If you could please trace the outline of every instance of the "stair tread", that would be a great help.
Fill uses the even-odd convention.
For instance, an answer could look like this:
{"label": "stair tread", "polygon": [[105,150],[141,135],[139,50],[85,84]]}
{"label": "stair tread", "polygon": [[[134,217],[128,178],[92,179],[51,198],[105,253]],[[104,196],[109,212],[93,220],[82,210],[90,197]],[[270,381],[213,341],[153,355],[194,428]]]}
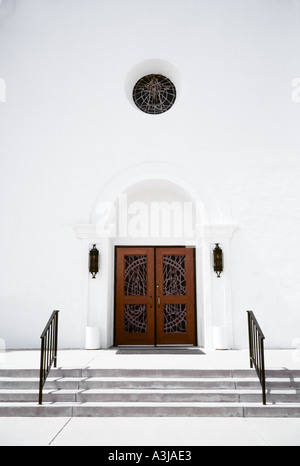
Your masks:
{"label": "stair tread", "polygon": [[[107,402],[103,401],[99,402],[49,402],[45,401],[41,407],[64,406],[73,407],[71,406],[82,407],[110,407],[114,408],[121,407],[130,407],[134,406],[141,407],[143,406],[148,407],[156,406],[165,407],[185,407],[183,408],[193,407],[260,407],[272,409],[273,408],[286,408],[284,407],[300,408],[300,404],[291,402],[269,403],[264,407],[260,402],[253,403],[249,402],[243,402],[239,403],[233,402],[185,402],[184,405],[179,402],[166,402],[162,401],[150,402],[143,401],[125,402]],[[11,402],[8,404],[12,407],[39,407],[36,402]],[[8,403],[0,402],[0,408],[7,407]]]}
{"label": "stair tread", "polygon": [[[19,377],[21,378],[13,377],[0,377],[0,383],[3,382],[39,382],[40,379],[37,377]],[[48,376],[47,381],[53,382],[58,381],[70,381],[79,382],[83,380],[86,380],[86,378],[78,377],[49,377]]]}
{"label": "stair tread", "polygon": [[[42,390],[44,394],[84,394],[136,394],[172,394],[176,393],[181,394],[221,394],[261,394],[261,389],[184,389],[81,389],[62,389],[50,388]],[[4,394],[8,393],[13,394],[20,394],[24,393],[29,394],[35,394],[39,393],[39,389],[0,389],[0,394]],[[283,390],[277,389],[272,389],[267,392],[267,394],[292,394],[299,395],[299,404],[300,402],[300,392],[296,389]]]}
{"label": "stair tread", "polygon": [[[69,377],[59,376],[55,377],[51,376],[48,377],[47,381],[76,381],[80,382],[85,381],[118,381],[123,380],[138,381],[142,380],[147,381],[200,381],[211,381],[215,382],[222,381],[247,381],[256,381],[259,379],[255,376],[251,377],[180,377],[175,376],[173,377],[152,376],[150,377],[138,376],[131,376],[121,375],[123,376],[109,377],[105,376],[97,377],[92,376],[74,377]],[[12,381],[16,382],[29,381],[39,381],[39,377],[7,377],[9,376],[1,377],[0,375],[0,381]],[[277,382],[300,383],[300,377],[291,378],[289,377],[267,377],[265,380],[273,382],[273,381]]]}

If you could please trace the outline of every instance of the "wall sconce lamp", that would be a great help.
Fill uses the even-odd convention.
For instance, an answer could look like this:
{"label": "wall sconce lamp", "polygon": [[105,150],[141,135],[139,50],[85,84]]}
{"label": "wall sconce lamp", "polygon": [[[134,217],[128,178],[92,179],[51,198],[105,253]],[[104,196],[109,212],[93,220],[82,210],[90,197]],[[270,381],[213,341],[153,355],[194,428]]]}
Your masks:
{"label": "wall sconce lamp", "polygon": [[96,279],[96,276],[99,272],[99,252],[95,245],[93,245],[93,249],[90,250],[89,259],[89,271],[92,275],[92,279]]}
{"label": "wall sconce lamp", "polygon": [[219,245],[217,242],[216,247],[213,252],[214,256],[214,271],[217,275],[218,278],[220,278],[222,273],[224,269],[223,256],[223,252]]}

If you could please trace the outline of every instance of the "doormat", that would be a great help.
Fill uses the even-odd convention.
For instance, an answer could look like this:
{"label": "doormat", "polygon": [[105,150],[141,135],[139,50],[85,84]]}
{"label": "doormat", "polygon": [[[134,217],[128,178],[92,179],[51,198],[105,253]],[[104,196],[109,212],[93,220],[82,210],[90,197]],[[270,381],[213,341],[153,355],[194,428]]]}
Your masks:
{"label": "doormat", "polygon": [[119,348],[116,354],[119,355],[205,355],[204,352],[197,348],[186,349],[178,348],[147,348],[143,349],[139,348],[138,349],[124,348]]}

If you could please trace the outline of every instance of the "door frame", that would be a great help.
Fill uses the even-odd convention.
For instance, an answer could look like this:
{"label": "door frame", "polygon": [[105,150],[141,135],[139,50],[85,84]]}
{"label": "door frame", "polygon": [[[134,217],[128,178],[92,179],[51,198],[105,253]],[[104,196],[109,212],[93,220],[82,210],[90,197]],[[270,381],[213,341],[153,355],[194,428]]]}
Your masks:
{"label": "door frame", "polygon": [[[197,339],[198,345],[207,349],[214,349],[214,335],[213,331],[214,325],[226,327],[229,335],[229,348],[235,348],[233,331],[234,327],[234,319],[232,293],[231,245],[234,241],[234,235],[238,227],[236,224],[211,224],[203,226],[196,239],[187,243],[184,237],[176,240],[176,244],[185,245],[196,249],[196,276],[197,302]],[[78,306],[78,320],[79,344],[81,348],[85,348],[85,337],[86,327],[99,327],[101,335],[101,348],[106,349],[113,347],[114,343],[114,285],[115,263],[114,259],[115,247],[132,247],[136,245],[144,246],[147,240],[138,238],[132,240],[128,238],[100,238],[98,234],[97,225],[93,224],[73,224],[74,237],[80,241],[78,247],[79,273],[82,278],[82,284]],[[89,268],[89,252],[95,243],[100,253],[100,272],[94,281],[88,272]],[[213,252],[216,242],[220,244],[224,253],[225,264],[222,276],[218,278],[213,269]],[[174,241],[160,238],[156,241],[152,239],[148,242],[155,246],[172,247]]]}
{"label": "door frame", "polygon": [[[193,249],[194,275],[194,299],[195,307],[194,312],[195,316],[195,323],[194,327],[195,337],[195,347],[199,346],[198,345],[198,323],[197,300],[197,268],[196,251],[196,247],[192,246],[173,245],[159,245],[148,245],[144,246],[138,245],[115,245],[114,248],[114,320],[114,327],[113,332],[114,346],[116,346],[116,342],[117,336],[116,337],[117,321],[116,317],[117,309],[117,249],[131,249],[154,248],[154,267],[156,271],[156,249]],[[190,346],[192,345],[181,344],[159,345],[157,343],[156,320],[156,311],[154,316],[155,328],[155,345],[148,345],[152,347],[162,346],[166,347],[167,346]],[[130,344],[125,346],[131,346]],[[147,345],[143,345],[146,347]],[[155,291],[156,294],[156,288]],[[156,298],[155,301],[156,304]]]}

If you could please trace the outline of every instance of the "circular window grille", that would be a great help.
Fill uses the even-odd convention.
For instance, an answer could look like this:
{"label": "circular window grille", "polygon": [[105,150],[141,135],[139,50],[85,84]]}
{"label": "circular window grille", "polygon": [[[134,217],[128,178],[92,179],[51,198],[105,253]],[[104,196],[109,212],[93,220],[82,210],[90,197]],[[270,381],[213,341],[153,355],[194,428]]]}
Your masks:
{"label": "circular window grille", "polygon": [[166,112],[174,105],[176,98],[176,89],[173,83],[169,79],[161,75],[153,74],[144,77],[138,81],[133,90],[133,99],[138,108],[142,111],[148,114],[161,114]]}

